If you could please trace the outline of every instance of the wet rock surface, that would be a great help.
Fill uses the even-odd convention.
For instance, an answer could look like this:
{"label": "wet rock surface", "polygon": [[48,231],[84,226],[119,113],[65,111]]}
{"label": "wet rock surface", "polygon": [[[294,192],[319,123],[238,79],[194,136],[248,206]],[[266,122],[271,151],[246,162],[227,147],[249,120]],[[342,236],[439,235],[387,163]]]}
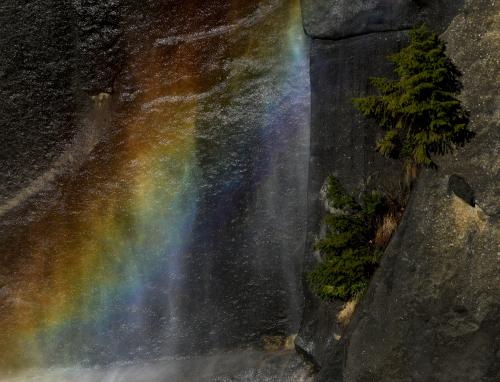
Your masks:
{"label": "wet rock surface", "polygon": [[36,2],[7,0],[0,5],[0,19],[2,27],[0,66],[0,98],[2,105],[0,124],[2,131],[0,142],[0,205],[8,201],[20,190],[29,186],[37,177],[46,172],[68,147],[77,133],[84,128],[83,116],[92,108],[91,96],[104,91],[110,91],[119,66],[121,50],[120,33],[120,1],[89,2],[78,2],[45,0]]}
{"label": "wet rock surface", "polygon": [[164,360],[142,364],[132,364],[114,365],[107,368],[95,368],[91,369],[75,368],[44,370],[33,370],[25,374],[2,380],[6,382],[99,382],[106,381],[129,382],[183,382],[187,381],[210,382],[312,382],[312,372],[309,366],[301,360],[299,356],[291,351],[272,352],[242,351],[237,351],[229,353],[213,354],[202,357]]}
{"label": "wet rock surface", "polygon": [[97,1],[8,1],[0,5],[2,39],[0,65],[1,136],[0,197],[0,374],[18,368],[63,366],[104,367],[117,362],[147,362],[167,356],[203,354],[210,351],[245,346],[261,347],[262,338],[295,334],[299,328],[302,303],[300,275],[305,237],[309,111],[308,48],[301,24],[299,2],[285,0],[239,1],[115,0]]}
{"label": "wet rock surface", "polygon": [[[339,339],[334,330],[326,341],[322,333],[331,330],[336,305],[325,308],[312,298],[306,296],[306,313],[297,345],[310,354],[321,367],[316,379],[320,381],[494,381],[500,377],[499,349],[500,281],[498,190],[499,115],[500,103],[492,79],[499,76],[499,3],[494,1],[470,0],[459,10],[442,2],[423,5],[440,7],[448,16],[438,21],[430,12],[428,20],[431,27],[441,32],[448,45],[448,53],[463,73],[464,90],[461,97],[471,113],[472,128],[478,134],[470,144],[456,153],[439,159],[439,171],[426,170],[421,173],[403,220],[387,251],[386,255],[350,325]],[[326,124],[315,119],[315,112],[335,108],[325,97],[317,98],[313,93],[322,94],[314,84],[341,77],[317,70],[312,56],[313,114],[312,136],[327,134],[317,150],[325,146],[325,153],[311,162],[311,180],[319,167],[314,164],[325,160],[323,167],[340,168],[340,176],[351,188],[353,175],[343,166],[344,158],[337,158],[333,147],[334,135],[358,129],[360,124],[350,110],[352,123],[336,125],[331,121],[333,132],[325,132]],[[364,57],[364,51],[357,49],[334,54],[346,57]],[[313,209],[312,226],[316,231],[308,229],[309,238],[318,232],[317,209]],[[363,94],[356,80],[350,80],[347,87]],[[336,98],[347,92],[341,87],[337,95],[333,84],[330,97]],[[320,31],[310,32],[323,38],[329,34]],[[312,194],[322,186],[312,182]],[[388,179],[382,176],[376,183],[383,185]],[[332,56],[323,58],[325,64],[336,59]],[[327,316],[320,313],[329,309],[334,310]],[[337,32],[330,32],[330,38],[338,38]],[[358,39],[374,39],[373,34]],[[387,67],[386,72],[376,74],[391,75]],[[324,2],[317,9],[332,3]],[[395,42],[389,49],[397,49]],[[374,143],[364,141],[367,147]],[[322,45],[335,44],[321,41]]]}

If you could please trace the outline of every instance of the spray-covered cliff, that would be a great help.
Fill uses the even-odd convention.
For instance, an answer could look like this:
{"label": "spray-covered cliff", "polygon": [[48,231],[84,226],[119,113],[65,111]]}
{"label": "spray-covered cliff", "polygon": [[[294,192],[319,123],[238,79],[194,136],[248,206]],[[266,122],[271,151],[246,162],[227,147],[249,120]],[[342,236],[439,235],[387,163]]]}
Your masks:
{"label": "spray-covered cliff", "polygon": [[[116,379],[135,381],[212,380],[218,376],[242,374],[242,379],[292,377],[288,361],[299,365],[290,336],[297,333],[301,315],[301,266],[304,251],[309,135],[308,42],[302,28],[299,0],[216,1],[194,0],[52,0],[30,1],[4,0],[0,7],[0,222],[0,378],[37,367],[38,380],[60,381]],[[211,354],[190,362],[176,358],[193,356]]]}
{"label": "spray-covered cliff", "polygon": [[[314,296],[306,294],[306,312],[297,345],[319,368],[318,381],[497,381],[500,377],[500,327],[499,186],[499,109],[498,85],[500,80],[500,4],[496,1],[473,0],[461,1],[377,1],[303,0],[305,29],[312,38],[311,68],[312,110],[309,210],[308,233],[310,246],[318,233],[323,214],[319,191],[327,175],[333,172],[350,190],[361,186],[370,178],[381,185],[391,184],[400,174],[394,164],[376,156],[373,149],[377,129],[361,119],[349,100],[370,93],[367,77],[391,74],[391,66],[384,57],[397,51],[407,40],[407,30],[416,22],[425,21],[447,41],[448,53],[463,74],[464,87],[461,98],[471,113],[471,125],[477,136],[467,147],[439,160],[439,171],[423,170],[414,188],[402,222],[393,238],[365,297],[347,328],[342,328],[335,319],[341,304],[319,302]],[[308,263],[315,263],[310,250],[307,255]]]}

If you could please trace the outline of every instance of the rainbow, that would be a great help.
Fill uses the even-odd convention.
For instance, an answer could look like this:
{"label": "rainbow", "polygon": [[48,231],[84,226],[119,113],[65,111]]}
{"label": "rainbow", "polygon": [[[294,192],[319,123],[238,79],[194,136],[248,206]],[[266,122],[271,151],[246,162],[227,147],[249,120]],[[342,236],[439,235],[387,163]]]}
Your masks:
{"label": "rainbow", "polygon": [[[197,219],[200,198],[210,185],[200,183],[201,173],[197,146],[200,134],[198,125],[203,113],[218,112],[238,107],[233,97],[249,90],[249,84],[270,72],[279,77],[278,87],[271,88],[251,116],[262,126],[260,140],[271,143],[265,149],[269,158],[274,150],[286,150],[272,137],[288,128],[279,115],[279,108],[302,92],[290,83],[291,74],[303,68],[307,52],[301,24],[299,0],[265,1],[252,14],[229,20],[227,25],[178,36],[166,36],[144,43],[148,57],[129,57],[126,71],[132,75],[119,81],[111,98],[110,124],[106,139],[95,147],[90,160],[70,177],[58,179],[58,203],[44,212],[41,219],[34,221],[2,240],[0,271],[0,373],[9,373],[20,369],[92,363],[96,360],[85,359],[88,350],[82,347],[88,337],[107,341],[107,349],[120,355],[124,348],[108,339],[120,335],[120,325],[143,327],[141,312],[148,309],[148,296],[156,286],[152,281],[162,277],[165,282],[160,293],[166,293],[167,308],[174,313],[177,303],[173,291],[183,287],[182,257]],[[204,77],[197,72],[196,64],[201,59],[207,62],[216,59],[200,49],[208,44],[227,44],[223,60],[227,65]],[[217,157],[220,177],[227,175],[224,193],[229,194],[237,188],[240,178],[232,176],[224,166],[225,157]],[[158,81],[166,68],[180,81]],[[131,80],[141,91],[134,94],[126,93]],[[175,315],[171,315],[168,325],[175,332]],[[222,206],[217,215],[223,221],[226,212]],[[257,176],[266,177],[266,163]],[[238,8],[240,1],[234,1],[234,10]]]}

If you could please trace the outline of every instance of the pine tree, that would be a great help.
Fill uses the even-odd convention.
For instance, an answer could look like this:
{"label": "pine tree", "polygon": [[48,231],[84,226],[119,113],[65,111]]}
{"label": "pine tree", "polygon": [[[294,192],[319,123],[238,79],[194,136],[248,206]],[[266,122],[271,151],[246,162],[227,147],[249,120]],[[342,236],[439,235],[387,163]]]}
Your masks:
{"label": "pine tree", "polygon": [[423,25],[410,31],[411,42],[408,46],[389,58],[395,65],[396,80],[384,78],[371,78],[370,82],[379,91],[380,95],[354,99],[354,103],[364,116],[373,120],[386,131],[385,137],[378,142],[377,149],[383,156],[405,160],[406,168],[428,167],[437,168],[432,155],[443,155],[452,151],[458,146],[462,146],[473,138],[474,133],[468,129],[469,115],[456,97],[461,91],[460,73],[445,53],[445,43],[434,33],[432,33]]}
{"label": "pine tree", "polygon": [[381,194],[374,191],[363,195],[361,204],[357,202],[353,196],[348,194],[337,178],[332,177],[328,178],[327,201],[338,211],[326,215],[325,222],[326,231],[324,237],[315,243],[315,248],[321,256],[321,260],[307,276],[311,290],[322,299],[327,300],[338,299],[347,300],[361,294],[367,287],[371,278],[377,267],[382,253],[380,248],[376,247],[373,239],[376,231],[376,220],[385,213],[385,201]]}

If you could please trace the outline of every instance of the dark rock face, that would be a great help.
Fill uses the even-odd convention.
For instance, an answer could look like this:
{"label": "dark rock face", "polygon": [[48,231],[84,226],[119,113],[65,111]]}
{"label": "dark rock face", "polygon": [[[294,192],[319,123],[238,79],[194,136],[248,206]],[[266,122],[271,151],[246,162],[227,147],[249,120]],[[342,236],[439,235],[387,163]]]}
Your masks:
{"label": "dark rock face", "polygon": [[367,33],[394,31],[408,29],[419,22],[425,21],[433,24],[440,23],[444,25],[450,20],[463,3],[463,0],[456,1],[440,0],[434,1],[424,0],[302,0],[305,31],[313,38],[330,39],[340,39],[352,36],[369,34]]}
{"label": "dark rock face", "polygon": [[119,2],[114,0],[93,2],[45,0],[36,2],[8,0],[0,5],[0,20],[2,27],[2,38],[0,42],[0,97],[2,108],[0,115],[0,126],[2,133],[0,140],[0,205],[5,203],[49,169],[68,148],[78,131],[82,130],[84,124],[81,116],[87,114],[92,106],[91,96],[103,92],[110,92],[116,75],[121,57]]}
{"label": "dark rock face", "polygon": [[304,288],[306,305],[300,333],[295,342],[296,348],[301,355],[313,365],[316,371],[321,371],[328,369],[331,376],[342,376],[343,348],[336,345],[342,334],[342,329],[337,320],[337,315],[342,308],[342,302],[333,302],[329,304],[322,303],[319,299],[306,288]]}
{"label": "dark rock face", "polygon": [[[266,338],[284,339],[297,332],[302,313],[301,268],[304,253],[309,137],[308,45],[302,32],[298,1],[138,0],[68,0],[6,1],[0,5],[2,55],[0,61],[1,146],[0,179],[0,327],[0,373],[13,367],[30,367],[35,363],[49,366],[67,364],[106,365],[115,362],[148,360],[181,355],[190,356],[215,349],[265,345]],[[40,303],[40,296],[61,296],[53,289],[59,287],[71,307],[71,316],[51,331],[44,330],[45,314],[57,304]],[[28,319],[41,347],[26,345],[17,340],[18,314]],[[18,291],[25,292],[24,307],[48,306],[46,312],[32,315],[18,313],[9,297]],[[60,273],[72,286],[50,283]],[[39,273],[42,281],[32,290],[30,276]],[[74,288],[76,281],[85,279],[91,288]],[[100,272],[114,282],[98,282]],[[111,296],[95,304],[94,296]]]}
{"label": "dark rock face", "polygon": [[[497,48],[500,39],[493,31],[498,30],[499,4],[483,1],[472,1],[454,20],[444,35],[451,56],[463,73],[464,90],[462,95],[465,105],[469,108],[477,135],[473,142],[455,154],[441,159],[439,172],[425,171],[416,186],[405,218],[388,250],[387,255],[353,326],[347,347],[345,381],[382,380],[497,381],[500,376],[499,349],[500,275],[498,219],[499,215],[498,169],[499,132],[497,118],[500,104],[488,78],[491,73],[500,73]],[[466,183],[475,184],[475,208],[470,202],[474,198]],[[449,183],[454,185],[454,195],[448,196]],[[465,180],[458,181],[457,173],[462,174]]]}
{"label": "dark rock face", "polygon": [[[444,32],[449,54],[463,73],[464,90],[461,97],[471,113],[472,127],[477,134],[473,142],[455,154],[439,159],[439,171],[425,171],[420,175],[404,219],[391,243],[381,266],[347,330],[342,333],[334,322],[340,306],[336,304],[322,304],[306,294],[306,311],[297,346],[311,357],[320,370],[316,379],[323,381],[493,381],[500,379],[499,340],[500,262],[498,256],[498,204],[498,145],[499,139],[498,118],[499,102],[493,85],[500,71],[498,53],[499,5],[490,1],[470,0],[458,11],[461,4],[447,2],[420,3],[425,20],[436,30]],[[399,12],[402,22],[397,28],[389,21],[382,26],[366,23],[367,11],[384,2],[364,2],[358,13],[348,13],[357,8],[336,1],[304,2],[306,30],[314,37],[337,39],[354,34],[367,33],[367,35],[334,42],[313,40],[311,64],[312,92],[312,151],[310,175],[309,245],[318,233],[322,212],[316,196],[328,172],[333,172],[351,189],[362,186],[364,177],[378,173],[381,163],[364,159],[370,156],[375,136],[363,132],[360,119],[345,99],[366,94],[366,76],[390,75],[390,67],[382,65],[384,55],[396,51],[404,41],[405,32],[371,33],[380,30],[405,28],[404,2],[396,2],[386,17],[391,20],[393,12]],[[395,180],[383,172],[374,181],[381,185]],[[306,257],[309,265],[315,260],[310,251]],[[336,14],[332,17],[317,18],[328,14],[328,9]],[[335,62],[335,72],[324,68]]]}
{"label": "dark rock face", "polygon": [[413,0],[378,0],[374,1],[358,0],[328,0],[324,1],[310,0],[303,0],[304,24],[308,34],[316,38],[340,39],[349,36],[378,32],[382,32],[407,28],[413,24],[419,7]]}
{"label": "dark rock face", "polygon": [[[355,97],[370,94],[371,90],[368,85],[368,77],[375,75],[386,75],[391,72],[391,65],[383,58],[396,50],[407,40],[406,32],[391,32],[361,37],[355,37],[340,41],[312,40],[311,59],[312,119],[309,178],[308,209],[308,248],[312,248],[315,238],[321,229],[321,224],[324,217],[324,207],[320,197],[320,190],[326,178],[333,173],[350,191],[362,190],[368,182],[383,178],[387,180],[387,186],[398,181],[401,171],[398,164],[383,158],[374,151],[374,143],[380,133],[372,124],[365,122],[356,111],[351,100]],[[315,364],[319,367],[332,363],[332,356],[324,357],[332,343],[332,333],[340,333],[340,329],[336,323],[336,316],[342,304],[331,306],[324,304],[306,292],[306,306],[304,319],[297,345],[305,353],[309,354]],[[311,267],[315,261],[313,256],[307,256],[306,261]]]}
{"label": "dark rock face", "polygon": [[313,229],[309,235],[314,235],[318,228],[320,212],[322,207],[319,198],[320,188],[328,175],[335,174],[349,190],[361,190],[370,179],[382,178],[398,178],[400,174],[398,165],[381,157],[374,149],[374,143],[380,135],[380,131],[374,126],[362,119],[353,106],[352,98],[367,95],[372,91],[369,87],[368,80],[370,76],[387,75],[393,68],[384,57],[400,48],[407,41],[406,32],[391,32],[347,39],[341,41],[313,40],[311,54],[312,122],[310,164],[310,185],[309,202],[312,220],[309,225]]}
{"label": "dark rock face", "polygon": [[50,8],[50,12],[45,12],[43,2],[38,2],[29,6],[23,2],[13,0],[2,4],[1,9],[2,38],[0,42],[0,98],[2,102],[2,110],[0,114],[0,124],[2,132],[0,140],[0,184],[2,184],[0,198],[5,198],[20,186],[26,185],[33,173],[38,174],[56,157],[58,149],[71,137],[74,120],[75,102],[71,84],[75,63],[73,37],[73,28],[62,15],[68,11],[68,6],[63,2]]}

